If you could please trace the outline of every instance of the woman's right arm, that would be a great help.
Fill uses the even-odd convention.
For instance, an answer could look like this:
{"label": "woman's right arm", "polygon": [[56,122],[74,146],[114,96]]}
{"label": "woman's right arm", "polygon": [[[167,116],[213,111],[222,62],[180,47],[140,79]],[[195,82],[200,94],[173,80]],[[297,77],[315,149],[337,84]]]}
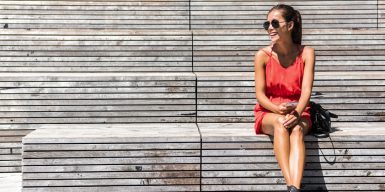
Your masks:
{"label": "woman's right arm", "polygon": [[261,50],[259,50],[255,55],[254,59],[255,83],[256,98],[259,104],[265,108],[266,109],[273,112],[274,113],[280,114],[282,113],[278,106],[271,102],[267,97],[265,93],[265,87],[266,89],[265,80],[265,64],[268,58],[266,54]]}

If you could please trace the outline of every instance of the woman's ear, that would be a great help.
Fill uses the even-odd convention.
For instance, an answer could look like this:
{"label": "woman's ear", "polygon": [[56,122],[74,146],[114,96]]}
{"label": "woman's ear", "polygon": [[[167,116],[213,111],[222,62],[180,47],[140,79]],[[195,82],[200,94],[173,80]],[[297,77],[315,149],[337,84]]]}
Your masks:
{"label": "woman's ear", "polygon": [[291,31],[294,29],[294,21],[290,21],[289,23],[288,21],[288,30]]}

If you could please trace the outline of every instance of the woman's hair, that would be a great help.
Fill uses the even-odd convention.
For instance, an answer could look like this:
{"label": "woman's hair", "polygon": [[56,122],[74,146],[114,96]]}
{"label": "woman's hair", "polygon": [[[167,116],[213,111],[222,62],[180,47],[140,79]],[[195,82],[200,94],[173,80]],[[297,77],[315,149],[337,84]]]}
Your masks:
{"label": "woman's hair", "polygon": [[291,35],[292,37],[293,43],[301,45],[302,37],[302,21],[300,12],[297,10],[296,10],[291,6],[283,4],[278,4],[270,9],[268,13],[268,15],[271,11],[275,10],[279,10],[282,12],[282,16],[284,17],[286,22],[294,21],[294,25],[293,30]]}

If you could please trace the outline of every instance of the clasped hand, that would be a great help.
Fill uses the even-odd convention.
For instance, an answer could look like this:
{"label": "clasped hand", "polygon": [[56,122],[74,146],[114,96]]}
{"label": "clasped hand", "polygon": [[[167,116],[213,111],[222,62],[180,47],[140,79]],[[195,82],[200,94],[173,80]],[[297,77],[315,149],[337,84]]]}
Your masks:
{"label": "clasped hand", "polygon": [[285,115],[285,117],[278,120],[284,125],[285,128],[289,128],[293,127],[298,124],[299,118],[295,115],[291,113],[296,111],[292,111],[297,107],[295,106],[290,106],[286,104],[288,103],[282,103],[278,106],[279,108],[279,114],[284,115]]}

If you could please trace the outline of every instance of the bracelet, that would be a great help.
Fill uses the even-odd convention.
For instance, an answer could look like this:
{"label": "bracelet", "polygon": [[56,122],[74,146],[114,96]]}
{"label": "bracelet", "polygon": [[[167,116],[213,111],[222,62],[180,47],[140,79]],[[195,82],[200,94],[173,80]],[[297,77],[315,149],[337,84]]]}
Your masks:
{"label": "bracelet", "polygon": [[292,110],[290,113],[290,115],[294,115],[295,117],[299,119],[300,115],[299,114],[296,110]]}

